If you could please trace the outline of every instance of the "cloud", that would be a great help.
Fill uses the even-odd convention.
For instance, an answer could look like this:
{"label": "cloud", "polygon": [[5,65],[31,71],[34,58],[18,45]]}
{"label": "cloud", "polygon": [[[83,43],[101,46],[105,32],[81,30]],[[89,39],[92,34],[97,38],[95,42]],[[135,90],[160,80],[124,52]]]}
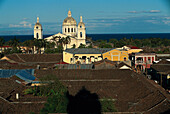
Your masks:
{"label": "cloud", "polygon": [[30,22],[24,21],[22,21],[18,24],[9,24],[9,27],[14,28],[32,28],[32,24]]}
{"label": "cloud", "polygon": [[160,23],[156,20],[146,20],[145,22],[151,23],[153,24],[157,24]]}
{"label": "cloud", "polygon": [[142,11],[145,13],[160,13],[162,11],[158,10],[152,10],[148,11]]}
{"label": "cloud", "polygon": [[128,11],[128,13],[139,13],[141,12],[135,11]]}
{"label": "cloud", "polygon": [[158,10],[151,10],[147,11],[128,11],[128,13],[138,14],[141,13],[160,13],[162,11]]}

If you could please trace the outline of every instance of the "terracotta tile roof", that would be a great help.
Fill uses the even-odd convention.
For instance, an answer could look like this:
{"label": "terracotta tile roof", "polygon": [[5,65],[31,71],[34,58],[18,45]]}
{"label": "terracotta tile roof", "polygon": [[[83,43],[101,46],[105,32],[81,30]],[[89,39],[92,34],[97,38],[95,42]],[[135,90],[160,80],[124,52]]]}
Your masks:
{"label": "terracotta tile roof", "polygon": [[62,54],[10,54],[12,55],[8,55],[5,57],[9,58],[9,59],[19,63],[46,63],[44,62],[52,63],[62,61]]}
{"label": "terracotta tile roof", "polygon": [[100,64],[104,62],[116,65],[118,63],[115,61],[111,61],[107,59],[102,59],[104,60],[97,61],[93,63],[95,65]]}

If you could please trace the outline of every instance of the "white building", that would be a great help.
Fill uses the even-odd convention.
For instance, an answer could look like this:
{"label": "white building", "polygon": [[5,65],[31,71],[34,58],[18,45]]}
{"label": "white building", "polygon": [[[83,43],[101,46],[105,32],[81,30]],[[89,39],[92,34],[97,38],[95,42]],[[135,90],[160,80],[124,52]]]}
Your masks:
{"label": "white building", "polygon": [[[68,44],[63,45],[65,51],[66,48],[72,48],[74,44],[77,49],[81,44],[87,45],[86,44],[86,31],[85,24],[83,22],[82,16],[80,16],[80,21],[77,26],[76,20],[72,17],[71,12],[69,9],[67,18],[64,19],[62,26],[62,33],[58,33],[53,35],[43,39],[46,39],[48,41],[53,42],[54,37],[56,37],[57,42],[59,40],[59,36],[61,38],[67,38],[65,37],[70,36],[70,43]],[[40,23],[39,22],[39,18],[37,18],[37,23],[35,24],[34,31],[34,38],[42,39],[40,38],[43,38],[39,36],[42,36],[42,27]]]}

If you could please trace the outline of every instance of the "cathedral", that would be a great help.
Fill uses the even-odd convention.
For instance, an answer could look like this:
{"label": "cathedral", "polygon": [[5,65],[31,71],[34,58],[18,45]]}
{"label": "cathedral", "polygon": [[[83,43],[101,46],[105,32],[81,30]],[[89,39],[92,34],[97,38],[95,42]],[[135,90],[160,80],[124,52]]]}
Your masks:
{"label": "cathedral", "polygon": [[[74,46],[77,48],[82,44],[86,45],[86,31],[85,24],[83,22],[82,16],[80,16],[80,21],[77,26],[76,20],[72,17],[70,9],[68,12],[68,16],[64,19],[62,26],[62,33],[55,34],[46,38],[44,38],[46,40],[50,42],[53,42],[53,38],[56,37],[57,39],[55,40],[59,40],[59,38],[57,37],[66,38],[68,36],[70,37],[70,41],[69,44],[65,45],[63,45],[64,51],[67,48],[72,48]],[[37,17],[37,22],[34,27],[34,38],[39,39],[43,39],[43,32],[42,26],[39,22],[39,17]]]}

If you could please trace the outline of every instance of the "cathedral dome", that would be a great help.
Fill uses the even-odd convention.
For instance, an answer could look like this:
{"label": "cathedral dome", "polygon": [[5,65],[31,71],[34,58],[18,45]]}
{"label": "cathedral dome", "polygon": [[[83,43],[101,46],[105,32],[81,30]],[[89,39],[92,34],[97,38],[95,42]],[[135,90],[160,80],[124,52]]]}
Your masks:
{"label": "cathedral dome", "polygon": [[77,24],[75,19],[72,17],[71,16],[71,11],[69,9],[68,14],[68,16],[65,20],[64,18],[63,25],[63,26],[67,25],[65,26],[70,25],[76,26],[76,24]]}

